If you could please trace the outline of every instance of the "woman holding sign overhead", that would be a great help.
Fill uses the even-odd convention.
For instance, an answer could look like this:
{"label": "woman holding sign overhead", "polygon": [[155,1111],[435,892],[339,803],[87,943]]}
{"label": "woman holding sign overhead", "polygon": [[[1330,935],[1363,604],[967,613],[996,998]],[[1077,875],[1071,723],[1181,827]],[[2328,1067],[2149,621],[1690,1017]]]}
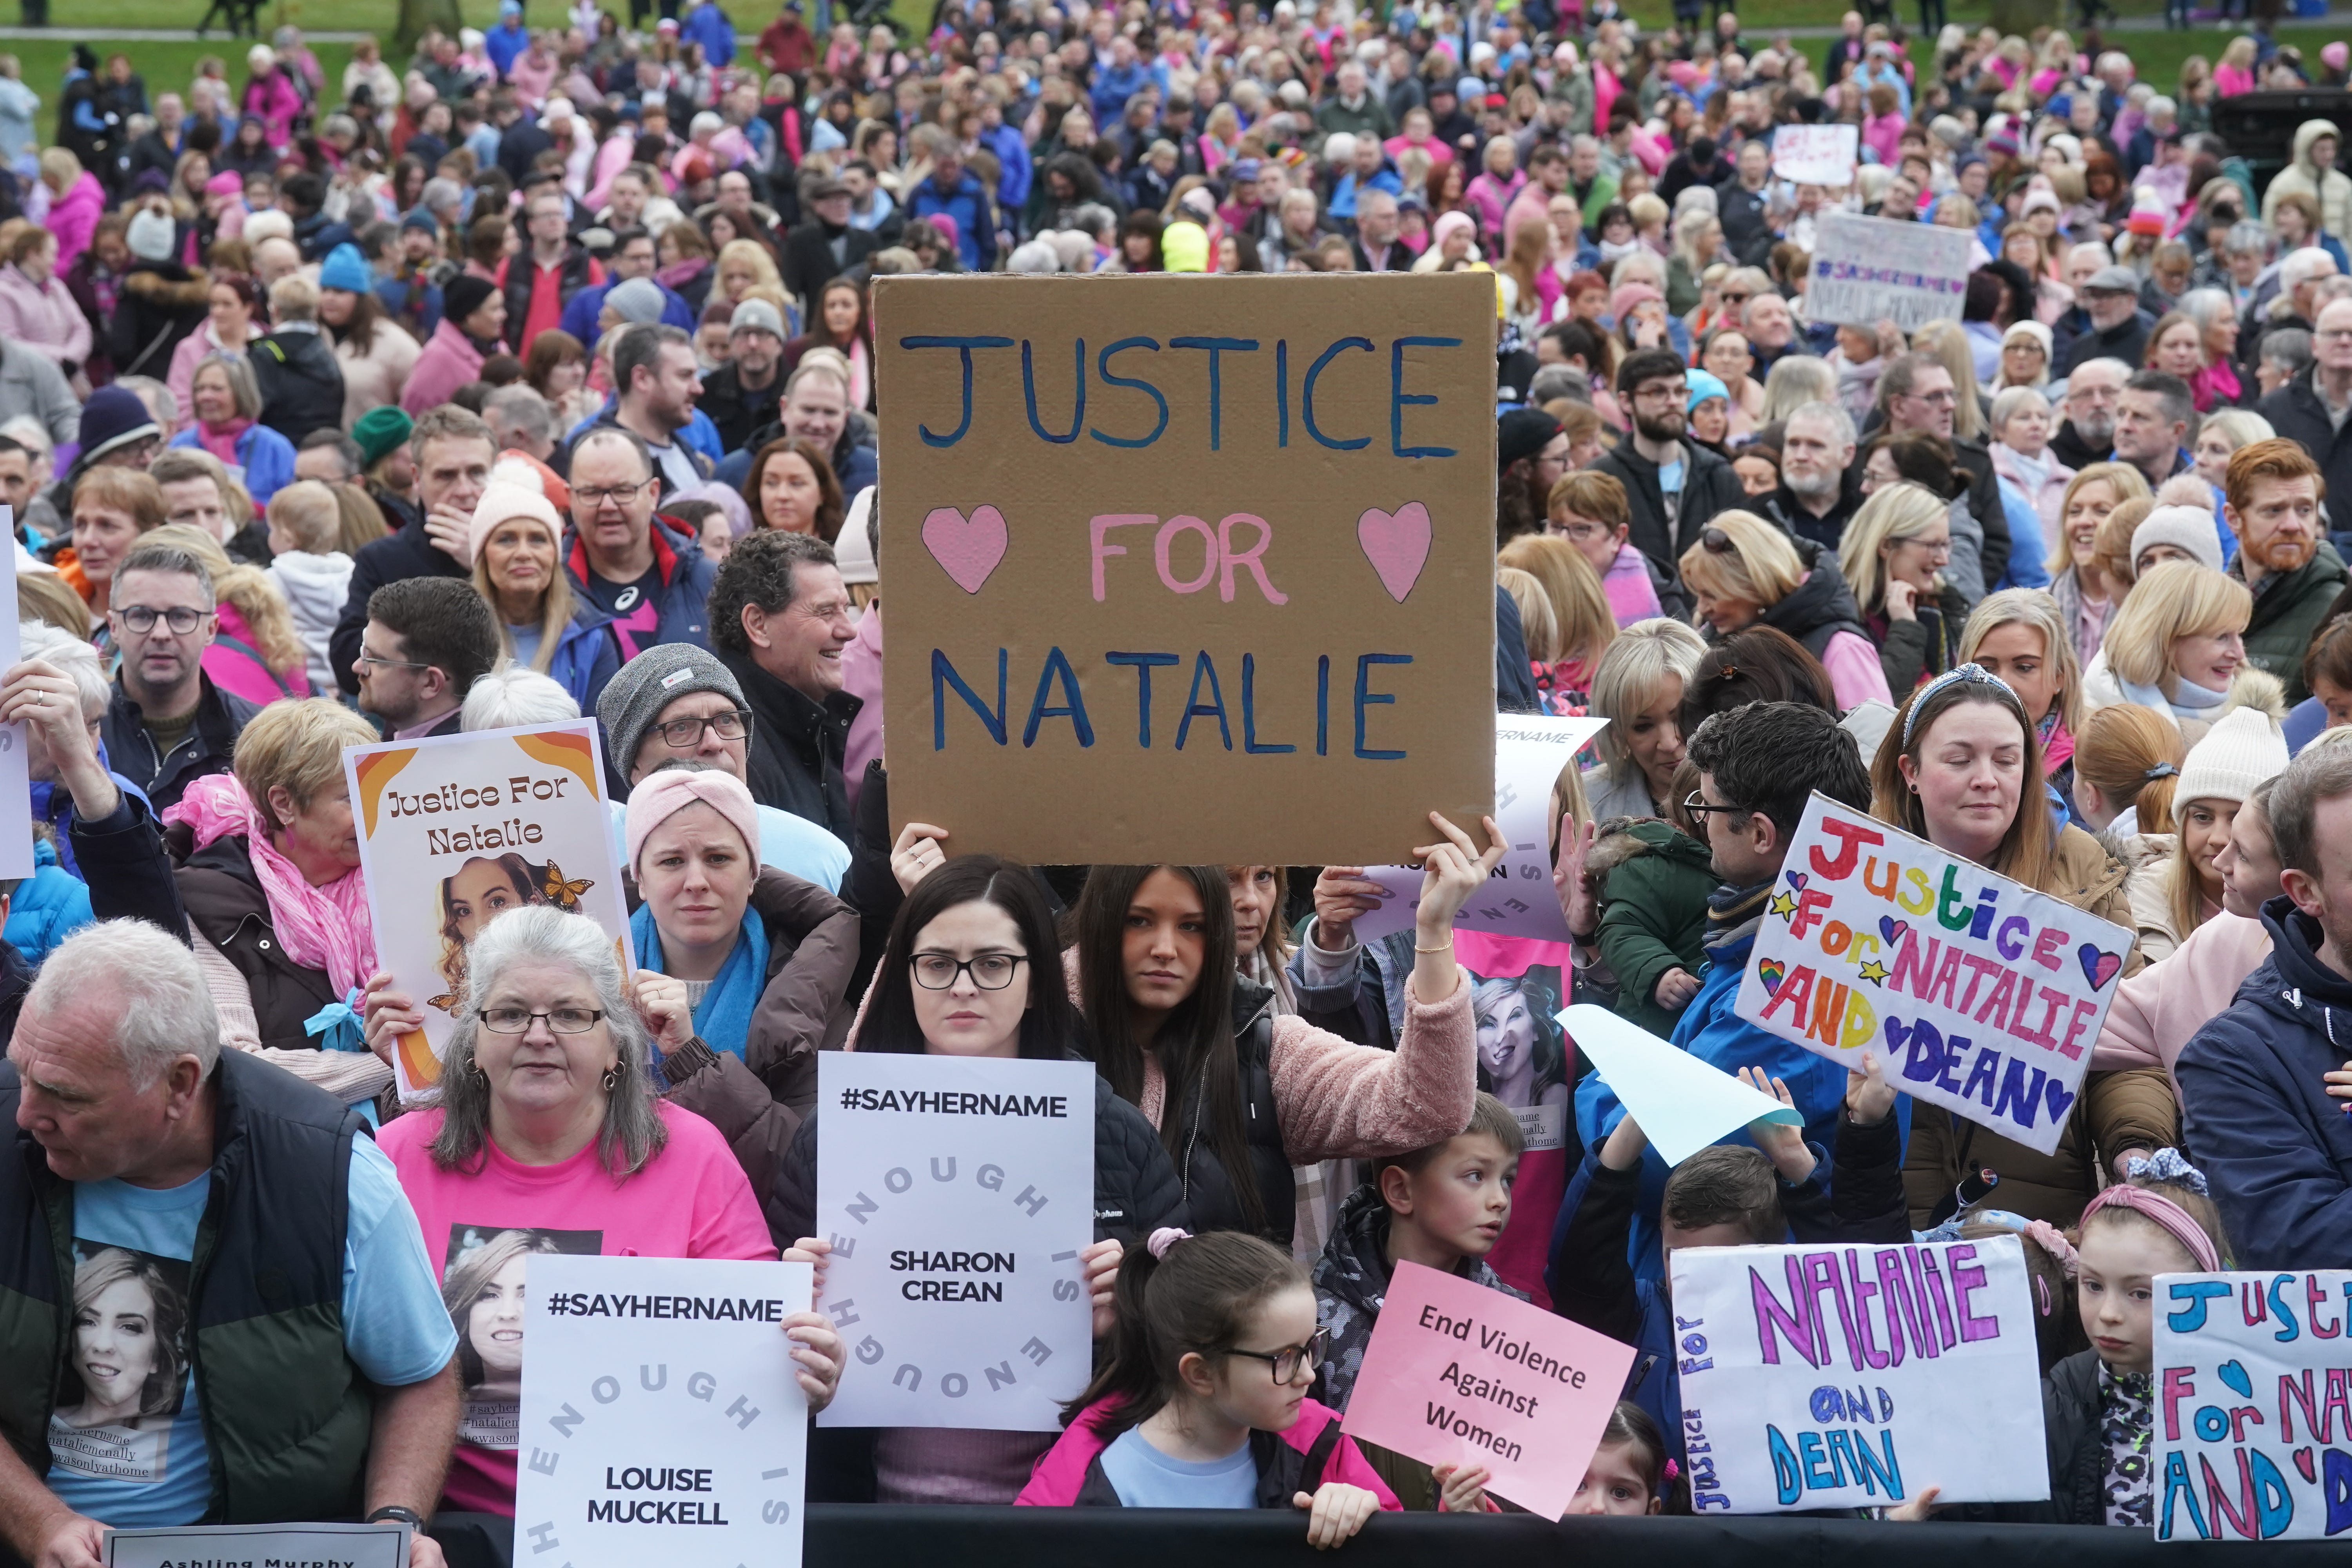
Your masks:
{"label": "woman holding sign overhead", "polygon": [[[520,1426],[502,1399],[519,1399],[527,1355],[519,1309],[532,1255],[552,1252],[660,1258],[773,1259],[777,1255],[745,1176],[718,1130],[697,1115],[655,1097],[649,1073],[655,1045],[672,1054],[686,1048],[694,1025],[682,986],[639,984],[631,997],[611,943],[596,923],[544,905],[513,910],[486,926],[469,953],[468,1005],[451,1037],[438,1104],[389,1123],[380,1140],[415,1212],[461,1342],[468,1403],[443,1492],[446,1509],[513,1516]],[[826,1318],[800,1311],[781,1322],[812,1411],[829,1402],[843,1362],[841,1343]]]}
{"label": "woman holding sign overhead", "polygon": [[[2010,687],[1971,663],[1936,679],[1909,700],[1882,743],[1872,768],[1873,816],[1941,849],[2129,930],[2133,926],[2122,867],[2082,829],[2058,824],[2043,788],[2037,726]],[[1926,1228],[1949,1216],[1956,1189],[1985,1167],[2000,1175],[1995,1205],[2028,1216],[2070,1226],[2097,1186],[2095,1164],[2116,1169],[2126,1152],[2164,1146],[2177,1135],[2177,1107],[2162,1072],[2137,1069],[2087,1075],[2056,1150],[2047,1156],[1936,1107],[1916,1104],[1904,1166],[1915,1227]],[[2124,973],[2135,973],[2142,961],[2136,948],[2125,954]]]}
{"label": "woman holding sign overhead", "polygon": [[1478,1067],[1470,985],[1453,956],[1453,918],[1500,861],[1507,845],[1492,818],[1484,824],[1491,846],[1482,856],[1466,835],[1433,812],[1441,841],[1415,851],[1424,868],[1402,1029],[1394,1053],[1351,1044],[1297,1017],[1278,1016],[1268,989],[1237,976],[1232,900],[1222,867],[1094,867],[1077,904],[1076,952],[1082,1005],[1106,1079],[1150,1119],[1180,1168],[1194,1227],[1252,1231],[1287,1247],[1294,1227],[1293,1164],[1339,1157],[1373,1157],[1425,1146],[1466,1126]]}
{"label": "woman holding sign overhead", "polygon": [[[934,829],[909,824],[892,858],[907,897],[895,918],[849,1049],[924,1056],[1067,1060],[1086,1058],[1086,1033],[1066,984],[1051,910],[1029,869],[984,855],[940,860]],[[1012,1502],[1053,1434],[938,1428],[834,1428],[813,1434],[810,1501]],[[1094,1204],[1097,1241],[1081,1255],[1092,1289],[1097,1339],[1111,1327],[1111,1291],[1123,1251],[1159,1227],[1183,1223],[1183,1201],[1173,1166],[1148,1121],[1098,1076],[1096,1082]],[[793,1254],[816,1259],[820,1300],[829,1241],[815,1238],[820,1111],[813,1109],[778,1171],[772,1218],[782,1237],[801,1237]],[[1216,892],[1230,931],[1230,898],[1221,871]]]}

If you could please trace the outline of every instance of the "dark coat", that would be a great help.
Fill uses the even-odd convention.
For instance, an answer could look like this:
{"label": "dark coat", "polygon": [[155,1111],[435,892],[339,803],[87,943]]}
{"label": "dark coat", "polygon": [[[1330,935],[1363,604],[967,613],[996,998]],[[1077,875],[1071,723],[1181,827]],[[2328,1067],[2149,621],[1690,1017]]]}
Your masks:
{"label": "dark coat", "polygon": [[1667,518],[1656,465],[1641,456],[1629,438],[1598,459],[1592,468],[1619,479],[1629,500],[1631,542],[1670,576],[1678,576],[1679,557],[1696,542],[1706,522],[1723,510],[1746,508],[1748,502],[1743,487],[1727,459],[1690,440],[1684,443],[1686,467],[1676,515]]}
{"label": "dark coat", "polygon": [[338,684],[347,694],[357,695],[358,684],[354,667],[367,619],[367,601],[377,588],[411,577],[440,576],[470,582],[470,571],[432,542],[421,522],[413,522],[362,547],[355,555],[346,606],[330,638],[330,658]]}
{"label": "dark coat", "polygon": [[1923,679],[1942,673],[1953,667],[1958,643],[1970,608],[1957,589],[1947,584],[1935,601],[1916,600],[1914,618],[1906,622],[1877,616],[1866,623],[1871,639],[1877,644],[1882,666],[1891,693],[1901,702]]}
{"label": "dark coat", "polygon": [[187,826],[181,824],[165,830],[164,845],[173,862],[180,896],[196,932],[240,971],[250,991],[260,1044],[266,1049],[317,1049],[321,1037],[310,1035],[303,1026],[308,1019],[341,999],[326,972],[293,963],[275,931],[273,914],[252,863],[248,841],[241,836],[224,837],[199,850]]}
{"label": "dark coat", "polygon": [[1817,659],[1823,658],[1829,640],[1841,630],[1868,639],[1859,608],[1832,552],[1805,539],[1792,541],[1809,573],[1795,590],[1762,613],[1759,624],[1773,626],[1802,644]]}
{"label": "dark coat", "polygon": [[144,727],[139,704],[130,697],[118,678],[100,730],[110,765],[140,785],[159,813],[177,802],[189,783],[196,777],[230,771],[236,737],[260,709],[257,705],[215,687],[208,676],[199,674],[201,689],[195,723],[169,755],[159,755],[153,738]]}
{"label": "dark coat", "polygon": [[[1273,991],[1249,979],[1238,978],[1234,991],[1234,1025],[1248,1156],[1264,1220],[1257,1233],[1287,1250],[1296,1226],[1296,1192],[1291,1165],[1282,1145],[1271,1068],[1275,1011]],[[1209,1143],[1204,1085],[1183,1103],[1168,1105],[1163,1111],[1171,1145],[1186,1152],[1180,1173],[1193,1229],[1248,1230],[1245,1212],[1231,1174]]]}
{"label": "dark coat", "polygon": [[[2332,544],[2322,541],[2310,560],[2293,572],[2270,575],[2253,589],[2253,612],[2243,636],[2246,656],[2253,665],[2278,678],[2285,688],[2284,700],[2290,708],[2312,695],[2302,673],[2305,658],[2347,582],[2347,569]],[[2245,560],[2242,552],[2232,561],[2229,574],[2242,579]],[[2314,453],[2321,449],[2304,442]]]}
{"label": "dark coat", "polygon": [[852,841],[853,825],[843,768],[847,731],[863,704],[861,699],[837,690],[822,705],[769,673],[748,657],[722,650],[719,657],[740,682],[753,719],[746,757],[749,788],[758,803],[794,814],[827,829],[845,843]]}
{"label": "dark coat", "polygon": [[258,423],[278,432],[296,446],[318,429],[340,429],[343,419],[344,379],[331,342],[320,331],[298,325],[282,327],[252,344],[247,355],[262,396]]}
{"label": "dark coat", "polygon": [[1671,1034],[1680,1013],[1661,1007],[1654,999],[1658,982],[1672,969],[1680,968],[1695,977],[1701,973],[1708,900],[1719,884],[1706,847],[1665,822],[1651,820],[1629,823],[1601,836],[1588,857],[1587,873],[1599,895],[1599,951],[1620,982],[1619,1015],[1662,1038]]}
{"label": "dark coat", "polygon": [[160,379],[168,370],[178,343],[206,319],[209,281],[175,262],[137,261],[121,281],[106,339],[114,375],[145,374]]}
{"label": "dark coat", "polygon": [[[813,218],[791,230],[785,240],[781,272],[787,293],[812,304],[818,300],[824,284],[858,264],[881,247],[875,233],[849,226],[835,235],[819,219]],[[837,260],[832,247],[836,239],[842,244],[842,254]]]}
{"label": "dark coat", "polygon": [[1840,544],[1844,530],[1865,499],[1861,491],[1859,472],[1851,468],[1842,475],[1839,495],[1829,511],[1816,518],[1783,483],[1767,497],[1759,509],[1761,513],[1794,538],[1809,540],[1834,552]]}
{"label": "dark coat", "polygon": [[[514,354],[525,354],[530,345],[521,341],[535,289],[537,268],[527,244],[525,249],[509,259],[504,292],[507,309],[506,334]],[[592,259],[584,247],[575,242],[570,244],[558,268],[558,279],[562,299],[567,302],[592,281]]]}
{"label": "dark coat", "polygon": [[2328,417],[2326,403],[2312,383],[2318,371],[2315,363],[2307,373],[2295,376],[2260,401],[2256,410],[2271,423],[2277,435],[2305,447],[2321,468],[2335,526],[2340,529],[2352,515],[2344,498],[2352,497],[2352,418],[2340,431]]}
{"label": "dark coat", "polygon": [[731,361],[704,378],[702,395],[697,401],[697,407],[710,417],[717,427],[722,449],[730,453],[746,448],[755,431],[776,421],[788,368],[780,363],[768,384],[754,390],[742,386],[738,367]]}
{"label": "dark coat", "polygon": [[2241,984],[2233,1003],[2192,1037],[2174,1068],[2185,1110],[2185,1135],[2192,1159],[2205,1172],[2233,1247],[2236,1268],[2253,1270],[2352,1268],[2352,1118],[2326,1091],[2325,1074],[2341,1066],[2352,1043],[2352,982],[2319,960],[2319,927],[2282,895],[2264,904],[2261,917],[2272,938],[2272,954]]}

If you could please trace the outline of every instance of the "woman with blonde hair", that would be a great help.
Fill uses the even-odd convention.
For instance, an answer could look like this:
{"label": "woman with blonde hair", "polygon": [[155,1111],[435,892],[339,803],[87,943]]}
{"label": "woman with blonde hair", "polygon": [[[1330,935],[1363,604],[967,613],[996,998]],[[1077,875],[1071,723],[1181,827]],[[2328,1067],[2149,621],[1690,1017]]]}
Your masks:
{"label": "woman with blonde hair", "polygon": [[1774,627],[1799,642],[1829,670],[1837,704],[1843,711],[1866,700],[1890,701],[1885,671],[1862,624],[1862,615],[1834,557],[1821,544],[1793,538],[1750,511],[1734,510],[1717,513],[1679,561],[1682,578],[1696,600],[1695,620],[1710,642],[1758,623]]}
{"label": "woman with blonde hair", "polygon": [[1532,636],[1528,644],[1536,681],[1548,710],[1564,717],[1586,712],[1592,676],[1617,632],[1617,625],[1601,580],[1582,552],[1567,537],[1538,533],[1517,536],[1504,546],[1497,556],[1500,567],[1528,574],[1544,594],[1551,633],[1547,656],[1535,655]]}
{"label": "woman with blonde hair", "polygon": [[1763,399],[1757,417],[1759,427],[1782,426],[1796,409],[1814,402],[1837,403],[1837,374],[1825,359],[1815,355],[1799,353],[1785,355],[1770,366],[1762,383]]}
{"label": "woman with blonde hair", "polygon": [[604,634],[614,616],[576,597],[560,561],[564,531],[562,516],[542,492],[503,478],[493,478],[474,509],[470,528],[473,586],[493,611],[504,658],[555,679],[586,712],[621,663],[614,637]]}
{"label": "woman with blonde hair", "polygon": [[1924,325],[1913,333],[1912,351],[1934,354],[1950,374],[1956,391],[1953,436],[1958,440],[1983,442],[1988,437],[1988,423],[1975,370],[1973,353],[1964,328],[1958,321],[1935,321]]}
{"label": "woman with blonde hair", "polygon": [[1677,712],[1706,646],[1693,629],[1669,618],[1637,621],[1622,629],[1601,658],[1591,682],[1590,711],[1610,721],[1592,744],[1600,761],[1581,780],[1596,822],[1620,816],[1667,817],[1673,804],[1672,784],[1685,751]]}
{"label": "woman with blonde hair", "polygon": [[169,542],[201,559],[211,577],[217,603],[215,637],[202,655],[202,670],[216,686],[247,700],[266,705],[286,697],[307,698],[312,694],[308,674],[309,652],[295,626],[286,597],[263,569],[231,562],[218,538],[192,524],[166,524],[142,537],[142,545]]}
{"label": "woman with blonde hair", "polygon": [[787,299],[775,261],[770,252],[756,241],[737,238],[720,248],[715,270],[713,294],[732,303],[739,303],[754,289],[774,289],[779,297]]}
{"label": "woman with blonde hair", "polygon": [[2191,745],[2231,709],[2249,706],[2283,718],[2283,688],[2277,679],[2247,663],[2242,636],[2252,616],[2252,597],[2242,583],[2193,561],[2168,561],[2154,567],[2139,580],[2106,627],[2100,654],[2084,673],[2085,701],[2095,708],[2126,702],[2143,706],[2173,721]]}
{"label": "woman with blonde hair", "polygon": [[2056,601],[2042,590],[2012,588],[1992,594],[1971,612],[1960,634],[1958,661],[1977,664],[2009,686],[2035,721],[2046,780],[2063,796],[2070,795],[2074,776],[2072,761],[2083,721],[2081,669]]}
{"label": "woman with blonde hair", "polygon": [[1862,611],[1864,626],[1876,646],[1890,692],[1906,692],[1953,666],[1956,643],[1969,606],[1943,574],[1951,554],[1950,503],[1918,484],[1904,482],[1880,488],[1869,496],[1843,531],[1838,563]]}
{"label": "woman with blonde hair", "polygon": [[2273,439],[2277,432],[2265,416],[2250,409],[2230,408],[2213,414],[2200,423],[2192,452],[2197,475],[2217,489],[2225,489],[2228,462],[2239,448],[2254,441]]}
{"label": "woman with blonde hair", "polygon": [[2078,658],[2086,665],[2098,654],[2108,619],[2130,584],[2112,582],[2097,562],[2095,552],[2100,524],[2124,500],[2152,498],[2146,478],[2131,464],[2109,461],[2086,465],[2067,484],[2059,501],[2059,535],[2046,563],[2053,579],[2050,592],[2060,606]]}

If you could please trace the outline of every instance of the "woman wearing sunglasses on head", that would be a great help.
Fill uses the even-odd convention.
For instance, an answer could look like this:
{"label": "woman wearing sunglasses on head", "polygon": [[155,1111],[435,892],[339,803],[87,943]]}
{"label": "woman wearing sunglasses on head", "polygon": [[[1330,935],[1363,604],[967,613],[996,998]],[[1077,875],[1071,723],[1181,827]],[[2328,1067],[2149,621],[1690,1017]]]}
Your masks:
{"label": "woman wearing sunglasses on head", "polygon": [[1794,539],[1750,511],[1733,510],[1717,513],[1680,560],[1681,577],[1696,600],[1696,624],[1711,642],[1754,625],[1770,626],[1793,638],[1822,662],[1830,674],[1840,710],[1849,710],[1866,700],[1891,701],[1879,652],[1864,632],[1860,609],[1832,552],[1812,542]]}

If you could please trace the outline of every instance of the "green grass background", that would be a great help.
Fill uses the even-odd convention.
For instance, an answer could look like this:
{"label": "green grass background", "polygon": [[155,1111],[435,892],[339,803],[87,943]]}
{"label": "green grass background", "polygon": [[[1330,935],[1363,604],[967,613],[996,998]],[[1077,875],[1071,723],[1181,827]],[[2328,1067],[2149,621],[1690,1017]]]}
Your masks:
{"label": "green grass background", "polygon": [[[230,80],[242,84],[245,41],[215,34],[206,41],[95,43],[100,54],[127,51],[152,93],[177,88],[194,77],[198,60],[213,55],[227,62]],[[262,8],[265,32],[284,22],[314,30],[370,31],[388,39],[394,29],[397,0],[286,0]],[[2133,55],[2142,78],[2168,89],[2190,53],[2215,59],[2232,32],[2206,26],[2189,32],[2133,31],[2115,37]],[[25,81],[44,97],[46,118],[76,36],[69,25],[60,25],[40,38],[0,39],[0,52],[12,52],[20,59]],[[194,0],[108,0],[102,20],[106,27],[192,27],[204,10]],[[1848,0],[1775,0],[1742,11],[1748,31],[1768,35],[1774,26],[1835,24]],[[2276,37],[2315,58],[2319,46],[2346,34],[2340,22],[2280,26]],[[740,35],[755,34],[771,17],[770,0],[725,0]],[[1626,8],[1646,27],[1661,26],[1670,18],[1670,0],[1635,0]],[[331,94],[338,90],[349,45],[313,45],[329,74]],[[459,0],[463,13],[472,25],[488,27],[496,19],[499,0]],[[897,15],[912,30],[928,25],[931,0],[898,0]],[[1988,12],[1982,5],[1953,4],[1950,19],[1969,26],[1983,22]],[[530,21],[554,23],[560,0],[529,0]],[[2124,14],[2161,14],[2161,0],[2116,0]],[[97,9],[75,0],[53,1],[52,14]],[[1932,45],[1924,38],[1914,43],[1915,57],[1927,64]],[[1825,44],[1806,40],[1800,46],[1818,59]]]}

